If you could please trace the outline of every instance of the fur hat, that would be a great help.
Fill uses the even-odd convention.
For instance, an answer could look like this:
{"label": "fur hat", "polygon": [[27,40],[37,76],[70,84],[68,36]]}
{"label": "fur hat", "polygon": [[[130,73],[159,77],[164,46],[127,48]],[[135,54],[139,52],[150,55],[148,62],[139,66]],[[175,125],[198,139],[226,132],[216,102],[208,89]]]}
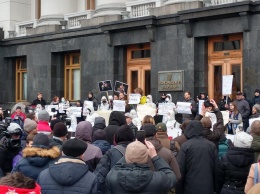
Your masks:
{"label": "fur hat", "polygon": [[45,110],[41,110],[40,112],[39,110],[38,116],[38,120],[41,121],[49,121],[50,117],[49,113]]}
{"label": "fur hat", "polygon": [[50,144],[48,136],[42,133],[37,134],[33,139],[33,142],[32,147],[37,147],[41,148],[48,149],[50,148]]}
{"label": "fur hat", "polygon": [[166,132],[167,130],[167,128],[165,124],[163,123],[159,123],[156,125],[156,129],[157,133],[158,131],[162,132]]}
{"label": "fur hat", "polygon": [[86,143],[81,140],[74,138],[75,139],[70,139],[64,142],[63,146],[62,144],[62,148],[63,154],[65,154],[67,156],[76,157],[80,156],[86,151],[87,147],[87,143]]}
{"label": "fur hat", "polygon": [[146,146],[142,143],[138,141],[136,141],[129,144],[126,149],[125,156],[126,163],[139,163],[143,164],[147,163],[148,159],[148,151]]}
{"label": "fur hat", "polygon": [[24,122],[24,130],[29,133],[33,130],[37,128],[37,123],[35,121],[28,118],[26,118]]}
{"label": "fur hat", "polygon": [[234,137],[234,145],[235,147],[244,148],[250,148],[251,146],[251,145],[253,138],[252,136],[243,131],[239,131],[239,133],[238,131]]}
{"label": "fur hat", "polygon": [[145,132],[145,137],[153,137],[156,133],[156,127],[152,124],[148,124],[150,123],[143,125],[140,130],[144,130]]}
{"label": "fur hat", "polygon": [[53,135],[56,137],[63,137],[67,135],[68,134],[68,130],[65,124],[64,124],[60,122],[58,123],[56,123],[53,129]]}
{"label": "fur hat", "polygon": [[123,125],[119,127],[115,134],[115,142],[117,143],[125,141],[128,142],[132,142],[134,139],[134,135],[133,131],[130,127],[129,125]]}

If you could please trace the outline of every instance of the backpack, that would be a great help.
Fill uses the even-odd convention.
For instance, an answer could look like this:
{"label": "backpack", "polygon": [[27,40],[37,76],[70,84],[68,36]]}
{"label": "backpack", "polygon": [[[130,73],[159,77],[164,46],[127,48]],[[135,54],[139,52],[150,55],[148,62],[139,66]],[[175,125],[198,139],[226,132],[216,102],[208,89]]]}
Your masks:
{"label": "backpack", "polygon": [[229,147],[228,140],[229,139],[224,139],[226,140],[220,140],[218,144],[218,153],[219,161],[221,159],[222,155],[224,155],[227,151]]}

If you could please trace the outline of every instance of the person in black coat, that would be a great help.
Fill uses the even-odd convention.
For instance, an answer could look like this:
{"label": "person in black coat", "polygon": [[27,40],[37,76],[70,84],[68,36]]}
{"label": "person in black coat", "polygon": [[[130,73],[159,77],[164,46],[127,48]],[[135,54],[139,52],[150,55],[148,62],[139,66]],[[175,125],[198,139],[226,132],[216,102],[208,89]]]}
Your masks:
{"label": "person in black coat", "polygon": [[177,159],[180,168],[181,174],[181,179],[178,184],[176,188],[176,193],[179,194],[212,194],[218,191],[217,180],[217,170],[218,158],[216,146],[210,141],[204,138],[203,137],[203,129],[202,125],[199,121],[195,120],[189,122],[185,131],[184,130],[184,134],[188,140],[182,144]]}
{"label": "person in black coat", "polygon": [[43,99],[42,94],[43,93],[38,93],[37,95],[37,99],[34,100],[31,105],[36,106],[39,104],[44,108],[46,104],[46,101]]}
{"label": "person in black coat", "polygon": [[96,112],[98,108],[98,102],[93,93],[94,92],[90,92],[89,91],[87,100],[89,101],[93,101],[93,107]]}
{"label": "person in black coat", "polygon": [[254,150],[250,148],[253,138],[252,136],[242,131],[238,131],[234,138],[234,147],[230,147],[227,152],[227,153],[223,155],[220,161],[219,166],[219,186],[221,190],[221,194],[244,194],[244,189],[247,179],[248,175],[251,165],[254,161]]}
{"label": "person in black coat", "polygon": [[41,187],[41,193],[44,194],[54,194],[52,193],[59,194],[67,193],[88,194],[97,194],[97,180],[95,175],[89,171],[88,167],[82,159],[83,154],[87,148],[87,144],[81,140],[75,139],[70,139],[63,144],[62,149],[64,156],[61,157],[55,164],[51,164],[47,169],[41,172],[37,180],[38,183]]}

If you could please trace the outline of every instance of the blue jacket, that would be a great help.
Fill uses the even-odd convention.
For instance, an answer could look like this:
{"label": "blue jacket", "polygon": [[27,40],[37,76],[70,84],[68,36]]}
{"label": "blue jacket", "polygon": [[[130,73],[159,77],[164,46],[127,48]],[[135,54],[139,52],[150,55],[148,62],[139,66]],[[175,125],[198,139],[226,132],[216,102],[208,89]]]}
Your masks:
{"label": "blue jacket", "polygon": [[41,188],[41,193],[44,194],[54,194],[52,193],[59,194],[93,194],[97,193],[97,180],[95,175],[88,170],[88,166],[81,160],[76,158],[66,157],[62,157],[57,163],[50,165],[50,167],[42,172],[39,176],[37,181]]}
{"label": "blue jacket", "polygon": [[92,143],[92,144],[100,148],[102,152],[103,156],[106,152],[107,151],[111,148],[111,147],[110,143],[105,140],[97,140]]}
{"label": "blue jacket", "polygon": [[57,161],[57,160],[60,156],[60,151],[58,147],[53,147],[49,149],[45,149],[36,147],[26,147],[23,151],[23,157],[17,164],[13,169],[12,172],[20,172],[24,174],[24,175],[33,179],[36,180],[41,171],[42,171],[49,167],[49,165]]}

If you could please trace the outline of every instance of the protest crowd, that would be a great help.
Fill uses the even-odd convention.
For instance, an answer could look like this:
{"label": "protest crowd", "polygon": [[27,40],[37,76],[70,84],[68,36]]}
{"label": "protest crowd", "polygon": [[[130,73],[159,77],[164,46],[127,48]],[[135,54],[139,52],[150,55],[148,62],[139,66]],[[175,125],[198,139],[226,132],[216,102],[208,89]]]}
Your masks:
{"label": "protest crowd", "polygon": [[[0,194],[20,193],[27,194],[71,194],[75,193],[104,194],[142,193],[147,194],[168,194],[172,193],[181,194],[260,194],[260,90],[256,88],[253,100],[248,100],[240,90],[236,94],[236,99],[231,100],[227,95],[219,101],[208,99],[207,94],[203,92],[195,99],[189,91],[184,91],[183,100],[174,103],[171,94],[161,93],[159,101],[154,101],[152,95],[144,96],[142,88],[137,88],[131,93],[127,91],[127,84],[120,83],[113,96],[105,95],[98,99],[90,91],[84,101],[70,102],[63,97],[54,96],[52,102],[47,104],[40,92],[29,107],[21,103],[16,104],[8,117],[5,117],[1,108],[0,113],[0,184]],[[100,91],[107,91],[112,89],[110,81],[99,82]],[[180,119],[176,120],[176,114],[180,115]]]}

